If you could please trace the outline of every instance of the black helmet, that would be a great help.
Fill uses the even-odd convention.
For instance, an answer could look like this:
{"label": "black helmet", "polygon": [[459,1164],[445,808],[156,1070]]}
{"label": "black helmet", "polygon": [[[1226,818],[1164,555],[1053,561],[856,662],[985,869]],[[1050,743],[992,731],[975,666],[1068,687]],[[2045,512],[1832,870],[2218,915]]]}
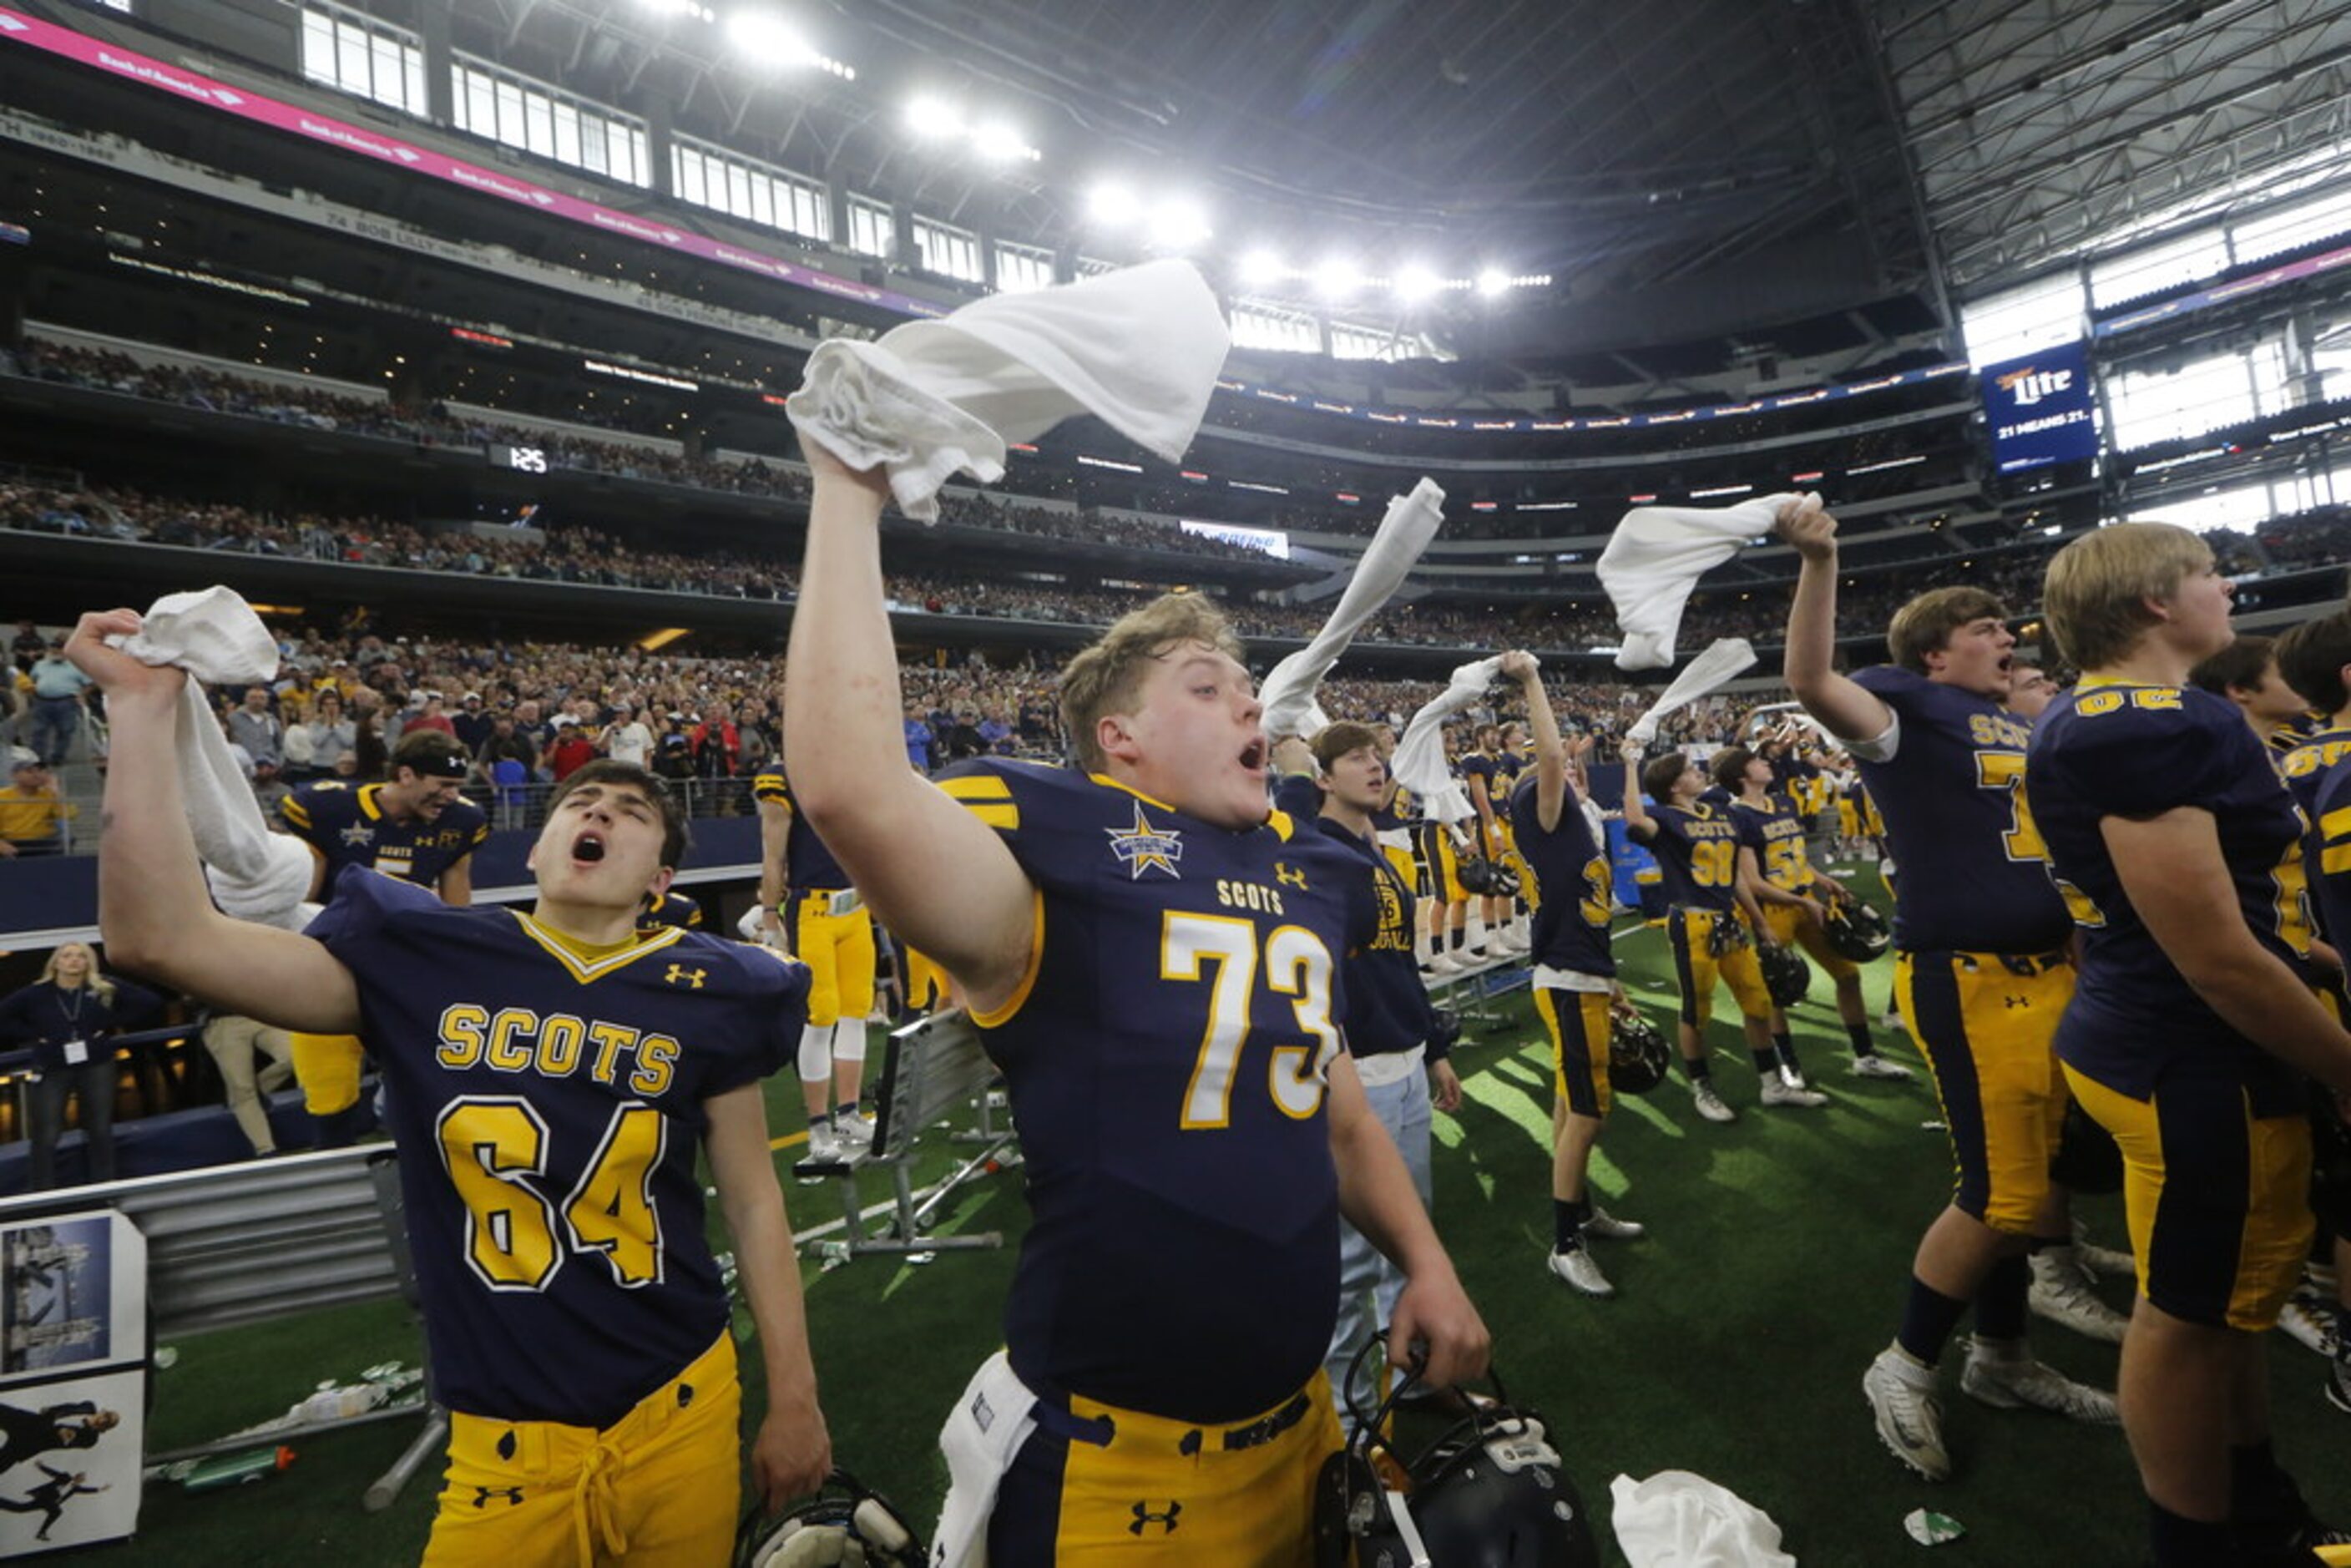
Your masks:
{"label": "black helmet", "polygon": [[1637,1012],[1618,1015],[1614,1021],[1610,1042],[1608,1072],[1611,1088],[1615,1093],[1646,1094],[1658,1086],[1667,1078],[1672,1055],[1667,1035],[1645,1016]]}
{"label": "black helmet", "polygon": [[1511,1406],[1495,1378],[1496,1400],[1474,1399],[1473,1409],[1404,1469],[1411,1483],[1407,1492],[1385,1490],[1370,1459],[1374,1447],[1401,1460],[1380,1433],[1395,1394],[1417,1382],[1408,1375],[1374,1415],[1358,1411],[1359,1425],[1346,1449],[1326,1461],[1317,1490],[1314,1534],[1317,1568],[1405,1568],[1422,1563],[1447,1568],[1598,1568],[1602,1557],[1582,1501],[1538,1413]]}
{"label": "black helmet", "polygon": [[833,1469],[817,1496],[778,1517],[768,1519],[755,1509],[738,1529],[734,1562],[737,1568],[799,1568],[802,1565],[846,1564],[862,1568],[923,1568],[928,1550],[891,1504],[843,1469]]}
{"label": "black helmet", "polygon": [[1791,947],[1776,945],[1764,945],[1759,947],[1758,956],[1764,981],[1775,1007],[1784,1009],[1802,1000],[1808,991],[1811,978],[1811,968],[1804,957]]}
{"label": "black helmet", "polygon": [[1855,898],[1834,901],[1826,912],[1823,928],[1829,946],[1841,956],[1855,963],[1867,963],[1886,954],[1891,944],[1891,930],[1886,919],[1877,910]]}

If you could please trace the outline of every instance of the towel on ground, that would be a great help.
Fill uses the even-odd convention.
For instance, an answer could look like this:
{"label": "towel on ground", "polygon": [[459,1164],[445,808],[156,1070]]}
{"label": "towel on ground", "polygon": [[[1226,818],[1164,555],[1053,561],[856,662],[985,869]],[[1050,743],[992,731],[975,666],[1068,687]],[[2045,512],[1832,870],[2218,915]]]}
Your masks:
{"label": "towel on ground", "polygon": [[1780,1550],[1781,1530],[1770,1517],[1720,1485],[1690,1472],[1668,1469],[1638,1482],[1622,1473],[1612,1481],[1613,1523],[1621,1550],[1633,1568],[1795,1568],[1795,1558]]}
{"label": "towel on ground", "polygon": [[900,509],[921,522],[937,520],[936,492],[958,470],[989,484],[1002,477],[1008,443],[1028,441],[1076,413],[1092,413],[1142,446],[1171,463],[1181,459],[1205,413],[1229,345],[1229,334],[1212,291],[1191,262],[1161,260],[1049,289],[986,298],[939,319],[910,321],[872,340],[829,339],[810,356],[801,387],[787,399],[787,414],[799,431],[857,470],[885,466]]}

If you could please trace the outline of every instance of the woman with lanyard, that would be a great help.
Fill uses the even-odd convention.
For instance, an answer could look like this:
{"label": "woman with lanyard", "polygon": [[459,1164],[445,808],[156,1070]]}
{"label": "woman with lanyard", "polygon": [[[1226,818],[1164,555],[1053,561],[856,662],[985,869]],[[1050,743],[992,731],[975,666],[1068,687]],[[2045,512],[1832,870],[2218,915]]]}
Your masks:
{"label": "woman with lanyard", "polygon": [[28,1191],[56,1186],[55,1158],[68,1097],[78,1092],[88,1141],[89,1180],[110,1182],[116,1175],[111,1127],[115,1092],[115,1063],[110,1039],[128,1023],[158,1012],[162,998],[141,987],[105,977],[89,945],[68,943],[54,951],[38,981],[0,999],[0,1041],[33,1048],[34,1059],[28,1109],[31,1164]]}

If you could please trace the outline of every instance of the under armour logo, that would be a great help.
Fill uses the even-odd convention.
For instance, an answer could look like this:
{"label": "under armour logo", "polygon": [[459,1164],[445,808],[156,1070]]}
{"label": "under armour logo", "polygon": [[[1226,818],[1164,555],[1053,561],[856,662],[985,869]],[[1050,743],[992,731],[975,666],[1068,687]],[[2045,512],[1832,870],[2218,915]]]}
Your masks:
{"label": "under armour logo", "polygon": [[472,1505],[477,1510],[485,1510],[494,1497],[504,1497],[508,1506],[518,1506],[523,1500],[522,1488],[494,1489],[477,1485],[475,1489],[477,1494]]}
{"label": "under armour logo", "polygon": [[683,964],[672,964],[667,968],[664,977],[667,983],[688,985],[691,988],[701,989],[707,971],[700,968],[688,969]]}
{"label": "under armour logo", "polygon": [[1275,865],[1276,882],[1304,891],[1308,888],[1306,874],[1301,869],[1292,867],[1286,863],[1278,862]]}
{"label": "under armour logo", "polygon": [[1139,1500],[1132,1505],[1133,1521],[1128,1527],[1130,1532],[1139,1537],[1143,1535],[1147,1525],[1157,1524],[1163,1527],[1163,1534],[1172,1534],[1177,1527],[1178,1516],[1183,1509],[1180,1501],[1171,1500],[1165,1512],[1155,1512],[1149,1510],[1146,1502]]}

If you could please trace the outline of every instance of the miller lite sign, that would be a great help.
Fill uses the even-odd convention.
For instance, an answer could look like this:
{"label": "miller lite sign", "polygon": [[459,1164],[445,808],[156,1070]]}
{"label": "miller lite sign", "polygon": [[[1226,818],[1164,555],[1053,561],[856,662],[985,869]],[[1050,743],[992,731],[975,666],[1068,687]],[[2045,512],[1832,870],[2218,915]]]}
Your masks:
{"label": "miller lite sign", "polygon": [[2086,346],[2079,341],[1986,369],[1981,373],[1981,390],[1997,470],[2004,475],[2054,464],[2095,456],[2098,448]]}

